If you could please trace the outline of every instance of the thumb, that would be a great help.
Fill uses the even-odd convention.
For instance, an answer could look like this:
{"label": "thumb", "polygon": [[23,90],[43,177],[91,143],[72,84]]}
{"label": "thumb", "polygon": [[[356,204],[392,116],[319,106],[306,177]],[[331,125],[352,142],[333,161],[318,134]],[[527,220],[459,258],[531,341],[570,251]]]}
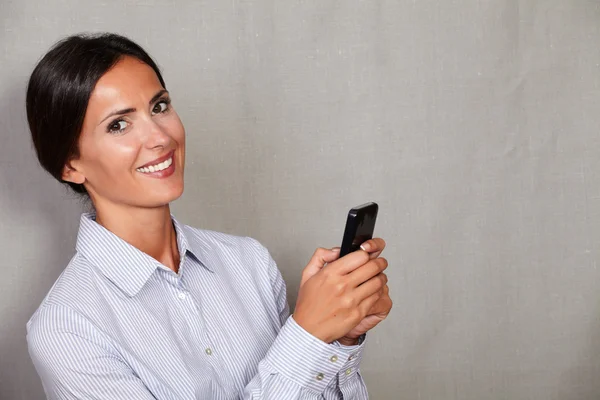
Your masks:
{"label": "thumb", "polygon": [[306,267],[304,268],[300,285],[301,286],[308,280],[313,276],[319,272],[326,264],[334,261],[338,259],[340,253],[340,249],[341,248],[337,247],[332,249],[318,248],[313,255]]}

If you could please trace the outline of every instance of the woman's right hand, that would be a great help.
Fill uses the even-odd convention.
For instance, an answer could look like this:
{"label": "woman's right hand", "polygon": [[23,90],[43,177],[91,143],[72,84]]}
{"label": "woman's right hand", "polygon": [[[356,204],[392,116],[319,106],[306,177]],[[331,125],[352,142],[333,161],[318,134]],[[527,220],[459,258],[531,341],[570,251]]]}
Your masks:
{"label": "woman's right hand", "polygon": [[[305,330],[326,343],[330,343],[342,337],[361,322],[371,308],[379,299],[383,293],[383,289],[387,283],[387,276],[383,273],[388,264],[385,258],[377,257],[381,251],[371,254],[362,250],[355,251],[338,260],[340,249],[328,249],[318,248],[302,273],[302,278],[293,318]],[[372,239],[373,244],[382,250],[386,243],[380,239]]]}

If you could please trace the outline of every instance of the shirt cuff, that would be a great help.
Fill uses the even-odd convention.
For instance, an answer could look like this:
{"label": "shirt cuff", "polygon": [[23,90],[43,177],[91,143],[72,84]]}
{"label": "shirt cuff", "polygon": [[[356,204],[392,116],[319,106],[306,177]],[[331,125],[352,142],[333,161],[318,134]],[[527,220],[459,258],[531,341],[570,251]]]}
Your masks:
{"label": "shirt cuff", "polygon": [[366,335],[361,336],[357,345],[350,346],[346,346],[336,341],[333,345],[341,348],[348,356],[344,358],[345,362],[338,375],[338,383],[340,387],[342,387],[355,377],[359,370],[360,362],[362,361],[364,348],[366,339]]}
{"label": "shirt cuff", "polygon": [[362,348],[363,344],[354,346],[343,346],[338,343],[328,344],[313,336],[305,330],[290,316],[282,328],[264,360],[275,372],[280,374],[302,386],[322,394],[328,386],[339,377],[340,381],[344,378],[344,382],[353,376],[362,356]]}

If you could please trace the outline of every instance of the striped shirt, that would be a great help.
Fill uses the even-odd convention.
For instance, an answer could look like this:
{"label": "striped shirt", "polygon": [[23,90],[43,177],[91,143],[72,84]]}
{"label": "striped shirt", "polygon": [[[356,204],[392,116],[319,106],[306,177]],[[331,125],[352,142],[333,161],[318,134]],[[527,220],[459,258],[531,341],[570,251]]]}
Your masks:
{"label": "striped shirt", "polygon": [[173,220],[181,259],[178,274],[96,223],[93,214],[82,214],[77,241],[76,253],[27,324],[27,339],[30,353],[48,399],[368,399],[367,391],[359,369],[364,343],[356,346],[343,346],[337,342],[327,344],[308,333],[290,316],[285,283],[269,252],[254,239],[192,228]]}

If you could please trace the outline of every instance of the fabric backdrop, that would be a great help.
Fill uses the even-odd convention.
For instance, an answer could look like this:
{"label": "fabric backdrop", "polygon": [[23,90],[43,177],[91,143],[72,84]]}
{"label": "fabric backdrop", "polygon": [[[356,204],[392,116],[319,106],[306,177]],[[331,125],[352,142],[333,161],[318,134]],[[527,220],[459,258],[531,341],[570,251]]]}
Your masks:
{"label": "fabric backdrop", "polygon": [[599,4],[591,0],[315,1],[156,1],[0,0],[0,267],[0,399],[43,399],[42,387],[26,352],[25,324],[73,254],[79,214],[84,206],[38,167],[30,143],[24,110],[25,84],[35,63],[57,39],[81,31],[111,31],[126,34],[146,48],[162,67],[168,87],[187,130],[186,193],[172,208],[180,221],[199,227],[255,237],[269,248],[288,282],[290,303],[295,302],[301,270],[316,247],[340,245],[347,209],[370,200],[381,204],[376,233],[387,240],[391,294],[395,304],[389,319],[371,333],[362,369],[372,399],[599,399],[600,395],[600,272],[599,268],[600,208],[600,91]]}

